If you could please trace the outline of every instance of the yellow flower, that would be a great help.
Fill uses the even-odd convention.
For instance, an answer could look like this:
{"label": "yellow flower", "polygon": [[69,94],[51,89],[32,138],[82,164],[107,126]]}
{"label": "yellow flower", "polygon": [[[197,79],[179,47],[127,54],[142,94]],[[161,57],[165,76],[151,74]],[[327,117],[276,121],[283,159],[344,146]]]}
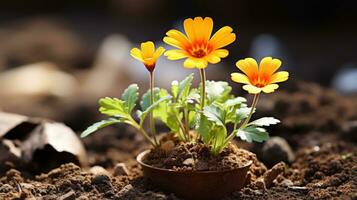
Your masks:
{"label": "yellow flower", "polygon": [[141,43],[141,50],[137,48],[133,48],[131,51],[131,56],[140,61],[144,64],[147,69],[151,72],[154,70],[156,63],[158,59],[163,53],[166,50],[162,47],[159,47],[155,52],[155,46],[153,42],[151,41],[146,41],[148,42]]}
{"label": "yellow flower", "polygon": [[235,65],[245,74],[239,73],[232,73],[231,78],[234,82],[246,84],[242,88],[252,94],[257,94],[262,91],[266,93],[271,93],[280,86],[276,83],[286,81],[290,74],[286,71],[275,72],[278,70],[282,63],[279,59],[274,59],[271,57],[266,57],[261,60],[258,70],[258,66],[256,60],[252,58],[248,58],[240,60]]}
{"label": "yellow flower", "polygon": [[176,60],[180,59],[187,58],[184,63],[184,67],[191,68],[197,68],[202,69],[207,67],[208,63],[216,64],[221,61],[221,58],[227,57],[229,52],[225,49],[220,49],[232,43],[236,39],[236,35],[232,33],[233,29],[228,26],[226,26],[220,29],[211,37],[213,26],[213,20],[209,17],[201,18],[203,17],[196,17],[193,19],[189,18],[184,21],[184,28],[186,35],[179,31],[174,29],[170,30],[166,33],[167,37],[164,37],[163,41],[168,44],[179,49],[172,50],[168,50],[165,54],[170,60]]}

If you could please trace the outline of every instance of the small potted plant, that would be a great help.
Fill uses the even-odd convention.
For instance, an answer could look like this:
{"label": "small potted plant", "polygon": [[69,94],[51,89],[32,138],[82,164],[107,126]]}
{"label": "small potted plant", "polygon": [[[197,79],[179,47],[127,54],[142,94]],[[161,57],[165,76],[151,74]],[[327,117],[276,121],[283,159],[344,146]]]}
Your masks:
{"label": "small potted plant", "polygon": [[[213,28],[213,21],[210,17],[203,18],[197,17],[193,19],[189,18],[184,21],[185,34],[177,30],[169,30],[162,41],[178,49],[166,50],[162,46],[156,49],[153,42],[145,42],[141,44],[141,49],[135,48],[131,49],[131,55],[143,63],[150,73],[150,88],[141,98],[136,115],[132,112],[137,105],[139,97],[137,84],[131,84],[123,93],[120,99],[107,97],[99,100],[100,112],[110,118],[96,123],[84,130],[81,136],[85,137],[101,128],[118,123],[125,123],[135,127],[142,136],[152,145],[152,149],[145,151],[138,155],[137,160],[143,169],[144,176],[162,188],[188,199],[217,199],[244,186],[247,172],[252,162],[245,154],[246,151],[237,148],[231,141],[236,137],[248,142],[261,142],[267,140],[269,136],[263,127],[279,123],[279,120],[272,117],[264,117],[251,122],[251,118],[255,111],[260,92],[271,93],[279,87],[276,83],[287,81],[289,74],[285,71],[276,72],[281,65],[281,60],[268,57],[263,58],[258,66],[257,62],[252,58],[241,59],[235,64],[243,73],[232,73],[231,78],[234,82],[246,84],[242,88],[255,96],[250,107],[246,103],[246,99],[242,97],[236,97],[230,93],[232,89],[226,81],[206,81],[205,69],[209,64],[216,64],[229,55],[227,50],[222,48],[235,41],[236,37],[231,27],[225,26],[211,36]],[[186,59],[183,64],[185,68],[197,68],[200,73],[201,83],[196,87],[192,87],[193,73],[181,81],[173,81],[169,90],[162,88],[154,87],[154,73],[156,62],[163,53],[170,60]],[[154,123],[155,119],[162,121],[171,131],[160,140],[158,139]],[[143,125],[147,117],[149,117],[150,132],[144,129]]]}

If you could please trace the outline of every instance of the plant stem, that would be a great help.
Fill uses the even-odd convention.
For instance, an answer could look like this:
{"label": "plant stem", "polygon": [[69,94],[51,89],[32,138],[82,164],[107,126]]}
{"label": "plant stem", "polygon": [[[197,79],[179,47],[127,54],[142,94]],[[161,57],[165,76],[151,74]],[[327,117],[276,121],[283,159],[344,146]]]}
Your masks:
{"label": "plant stem", "polygon": [[[200,71],[201,85],[201,93],[200,97],[201,103],[201,119],[203,116],[203,112],[205,104],[206,90],[206,79],[205,70],[203,69],[198,70]],[[201,138],[201,135],[198,135],[196,139],[197,139],[198,142]]]}
{"label": "plant stem", "polygon": [[144,138],[148,140],[151,145],[155,148],[159,146],[158,145],[154,143],[147,133],[146,132],[135,120],[131,118],[132,119],[129,119],[131,123],[131,125],[132,125],[137,129],[141,132],[140,133],[144,136]]}
{"label": "plant stem", "polygon": [[259,93],[257,94],[255,94],[253,100],[250,112],[248,116],[244,122],[240,127],[241,128],[243,128],[247,125],[251,118],[253,113],[258,101],[259,97]]}
{"label": "plant stem", "polygon": [[[245,128],[245,127],[249,122],[251,118],[258,101],[259,97],[259,93],[257,94],[255,94],[252,102],[250,113],[249,112],[248,116],[241,126],[238,129],[238,130],[241,129]],[[227,137],[225,141],[228,142],[234,138],[235,134],[234,132],[237,130],[236,128],[237,124],[234,124],[234,128],[231,134]]]}
{"label": "plant stem", "polygon": [[201,86],[201,110],[203,110],[205,105],[205,99],[206,93],[205,95],[206,79],[205,71],[204,69],[200,69]]}
{"label": "plant stem", "polygon": [[[154,120],[153,111],[151,111],[150,114],[150,127],[151,131],[154,141],[155,145],[158,146],[159,146],[159,143],[157,142],[156,133],[155,123]],[[153,71],[150,71],[150,104],[152,105],[154,102],[154,76]]]}
{"label": "plant stem", "polygon": [[185,127],[185,134],[187,135],[187,139],[188,141],[190,140],[189,129],[189,114],[187,109],[185,107],[184,109]]}

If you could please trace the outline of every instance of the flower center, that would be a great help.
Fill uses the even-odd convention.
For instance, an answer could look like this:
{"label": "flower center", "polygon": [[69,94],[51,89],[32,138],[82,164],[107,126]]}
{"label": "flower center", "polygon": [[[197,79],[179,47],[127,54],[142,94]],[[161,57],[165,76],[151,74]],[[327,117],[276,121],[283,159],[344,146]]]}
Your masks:
{"label": "flower center", "polygon": [[205,56],[206,55],[206,51],[202,49],[199,49],[192,52],[192,53],[194,57],[201,58]]}

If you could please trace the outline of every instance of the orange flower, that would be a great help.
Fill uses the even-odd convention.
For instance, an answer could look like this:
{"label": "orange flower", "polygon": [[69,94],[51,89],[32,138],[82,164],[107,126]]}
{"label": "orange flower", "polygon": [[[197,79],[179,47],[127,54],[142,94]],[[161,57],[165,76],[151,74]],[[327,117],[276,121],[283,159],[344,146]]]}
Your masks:
{"label": "orange flower", "polygon": [[191,68],[197,68],[202,69],[207,67],[208,63],[216,64],[221,61],[221,58],[227,57],[229,52],[225,49],[220,49],[232,43],[236,39],[236,35],[232,33],[233,29],[228,26],[226,26],[220,29],[211,37],[211,35],[213,28],[213,20],[209,17],[201,18],[203,17],[196,17],[193,19],[189,18],[184,21],[184,28],[186,35],[179,31],[174,29],[170,30],[166,33],[167,37],[164,37],[163,41],[168,44],[179,49],[172,50],[168,50],[165,54],[170,60],[176,60],[180,59],[187,58],[184,63],[184,67]]}
{"label": "orange flower", "polygon": [[234,82],[246,84],[242,88],[252,94],[257,94],[262,91],[266,93],[271,93],[280,86],[276,83],[286,81],[290,74],[286,71],[282,71],[275,73],[278,70],[282,63],[279,59],[274,59],[271,57],[266,57],[261,60],[258,70],[258,66],[256,60],[252,58],[248,58],[240,60],[235,64],[241,71],[246,74],[238,73],[232,73],[231,78]]}
{"label": "orange flower", "polygon": [[155,52],[155,46],[153,42],[151,41],[146,41],[148,42],[141,43],[141,50],[137,48],[133,48],[131,51],[131,56],[140,61],[144,64],[147,69],[151,72],[154,70],[156,63],[158,59],[163,53],[166,50],[162,47],[159,47]]}

